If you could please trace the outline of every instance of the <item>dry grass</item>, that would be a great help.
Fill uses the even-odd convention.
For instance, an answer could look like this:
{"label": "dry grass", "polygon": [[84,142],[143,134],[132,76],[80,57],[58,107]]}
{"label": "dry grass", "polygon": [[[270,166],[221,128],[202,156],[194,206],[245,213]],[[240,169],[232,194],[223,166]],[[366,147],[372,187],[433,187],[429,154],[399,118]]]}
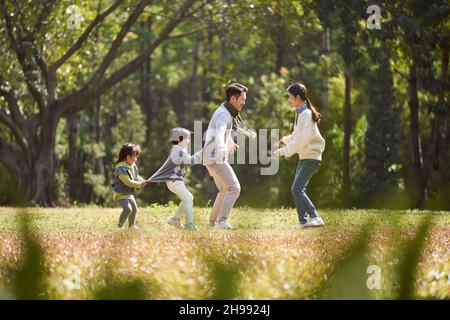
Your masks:
{"label": "dry grass", "polygon": [[[404,244],[413,239],[424,217],[431,217],[434,223],[427,232],[414,280],[413,298],[450,298],[450,212],[333,210],[321,212],[327,226],[321,229],[298,230],[294,209],[260,210],[249,208],[234,209],[230,221],[236,230],[226,231],[206,227],[208,209],[197,207],[195,219],[199,229],[195,232],[171,228],[166,222],[175,208],[156,206],[139,210],[138,216],[139,231],[118,231],[116,226],[120,209],[91,208],[53,209],[30,208],[25,210],[28,217],[32,218],[32,227],[43,250],[42,270],[46,276],[44,299],[105,299],[123,298],[124,292],[130,298],[167,299],[202,299],[217,298],[258,299],[297,299],[340,298],[326,293],[334,281],[332,276],[339,262],[349,256],[348,248],[353,244],[369,221],[371,221],[367,246],[363,253],[365,261],[354,266],[367,279],[366,267],[374,263],[381,268],[382,290],[369,290],[365,298],[398,298],[401,282],[398,267],[405,249]],[[14,283],[28,247],[20,231],[20,216],[17,208],[0,208],[0,298],[20,298]],[[361,282],[361,278],[347,274],[342,279]]]}

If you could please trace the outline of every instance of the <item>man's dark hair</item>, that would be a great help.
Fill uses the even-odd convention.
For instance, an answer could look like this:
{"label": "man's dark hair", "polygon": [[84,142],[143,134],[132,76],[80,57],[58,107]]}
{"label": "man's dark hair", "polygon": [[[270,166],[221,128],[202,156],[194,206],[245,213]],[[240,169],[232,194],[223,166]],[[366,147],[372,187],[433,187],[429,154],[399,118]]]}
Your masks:
{"label": "man's dark hair", "polygon": [[226,87],[226,101],[229,102],[232,96],[238,97],[240,96],[242,92],[247,92],[248,90],[248,88],[243,85],[239,83],[232,83]]}

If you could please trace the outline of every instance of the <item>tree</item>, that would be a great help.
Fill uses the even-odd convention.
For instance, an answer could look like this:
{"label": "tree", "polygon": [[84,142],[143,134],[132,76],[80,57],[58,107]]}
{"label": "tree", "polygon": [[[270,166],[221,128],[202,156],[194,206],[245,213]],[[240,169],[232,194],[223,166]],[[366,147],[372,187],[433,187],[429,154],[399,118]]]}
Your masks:
{"label": "tree", "polygon": [[[448,72],[448,45],[449,39],[448,32],[448,20],[450,9],[446,1],[435,1],[431,3],[421,0],[412,0],[397,4],[392,4],[388,9],[392,17],[389,27],[395,32],[399,47],[407,68],[407,73],[397,68],[396,72],[402,76],[408,83],[408,104],[410,115],[409,120],[412,175],[412,206],[416,208],[422,207],[426,198],[428,183],[433,164],[437,161],[437,153],[442,119],[440,110],[444,110],[444,102],[445,82]],[[425,152],[424,144],[421,137],[419,90],[426,85],[426,81],[439,84],[437,108],[431,108],[435,115],[432,121],[432,129],[429,146]],[[441,53],[442,58],[440,79],[426,78],[425,74],[430,75],[432,55],[436,51]]]}
{"label": "tree", "polygon": [[[105,19],[123,4],[124,0],[116,0],[104,11],[98,13],[79,37],[62,55],[51,61],[46,61],[55,43],[45,44],[49,32],[47,24],[49,19],[54,19],[57,14],[57,1],[46,1],[38,8],[32,5],[3,0],[0,5],[1,21],[2,55],[8,58],[13,67],[18,66],[19,70],[11,67],[0,75],[0,95],[8,108],[0,108],[0,120],[15,137],[17,148],[1,138],[0,143],[1,163],[20,177],[21,184],[34,202],[41,205],[53,205],[55,196],[56,183],[55,174],[57,169],[54,150],[57,126],[61,118],[87,108],[106,91],[127,77],[138,69],[181,21],[189,17],[194,0],[186,0],[174,7],[172,14],[164,25],[159,26],[159,33],[149,41],[143,50],[134,58],[110,71],[111,67],[118,56],[122,44],[130,29],[145,9],[151,4],[151,0],[142,0],[132,7],[125,21],[120,25],[120,29],[113,39],[106,54],[89,73],[89,79],[76,90],[61,96],[61,86],[65,79],[57,72],[86,45],[93,31],[101,26]],[[26,85],[26,93],[20,86],[16,86],[16,78],[19,74]],[[26,106],[31,103],[36,109]]]}
{"label": "tree", "polygon": [[337,50],[343,61],[343,72],[345,81],[344,110],[343,124],[344,128],[343,163],[343,195],[344,203],[350,205],[351,179],[350,146],[352,127],[352,107],[351,103],[352,99],[351,94],[352,86],[353,70],[360,55],[357,48],[358,34],[360,27],[358,23],[364,12],[361,8],[364,8],[359,1],[334,1],[335,11],[335,18],[334,23],[337,27],[338,32],[337,39],[338,43]]}
{"label": "tree", "polygon": [[395,97],[392,72],[390,68],[390,48],[386,44],[391,34],[382,30],[370,30],[368,36],[368,60],[369,66],[367,76],[367,94],[369,98],[369,106],[367,114],[368,127],[365,136],[365,147],[364,174],[360,177],[359,188],[360,204],[364,207],[388,207],[394,205],[391,201],[398,191],[400,164],[400,125],[401,120],[400,113]]}

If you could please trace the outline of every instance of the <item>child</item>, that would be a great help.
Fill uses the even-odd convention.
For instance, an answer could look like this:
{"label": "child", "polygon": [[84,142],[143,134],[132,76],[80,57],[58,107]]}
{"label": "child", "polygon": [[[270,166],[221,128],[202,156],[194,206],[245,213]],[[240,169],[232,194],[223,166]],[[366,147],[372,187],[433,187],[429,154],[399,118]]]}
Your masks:
{"label": "child", "polygon": [[186,174],[186,167],[196,164],[201,164],[201,150],[192,156],[187,152],[187,148],[190,142],[191,131],[183,128],[175,128],[171,131],[170,140],[173,145],[171,152],[168,158],[161,168],[151,177],[147,180],[150,182],[165,182],[169,190],[178,196],[181,200],[180,205],[174,215],[168,220],[168,224],[180,228],[182,227],[180,220],[183,210],[186,215],[185,229],[195,230],[196,228],[193,217],[193,196],[186,187],[184,181],[184,177]]}
{"label": "child", "polygon": [[115,170],[112,176],[112,184],[114,191],[113,200],[118,200],[123,209],[118,222],[118,227],[122,228],[128,217],[128,224],[130,229],[137,229],[135,222],[137,211],[137,205],[134,196],[135,189],[144,187],[149,183],[139,176],[138,169],[136,161],[140,153],[140,146],[130,143],[126,143],[122,147],[115,165]]}

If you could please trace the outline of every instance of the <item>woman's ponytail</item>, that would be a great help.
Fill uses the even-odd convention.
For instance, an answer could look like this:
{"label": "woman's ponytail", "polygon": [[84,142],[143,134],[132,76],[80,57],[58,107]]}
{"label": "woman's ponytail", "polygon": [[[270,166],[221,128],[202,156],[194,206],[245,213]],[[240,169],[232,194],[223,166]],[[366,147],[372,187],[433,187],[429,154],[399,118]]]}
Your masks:
{"label": "woman's ponytail", "polygon": [[307,107],[311,110],[312,114],[312,120],[317,123],[320,123],[322,117],[321,113],[317,111],[317,110],[311,103],[309,99],[309,98],[306,99]]}

